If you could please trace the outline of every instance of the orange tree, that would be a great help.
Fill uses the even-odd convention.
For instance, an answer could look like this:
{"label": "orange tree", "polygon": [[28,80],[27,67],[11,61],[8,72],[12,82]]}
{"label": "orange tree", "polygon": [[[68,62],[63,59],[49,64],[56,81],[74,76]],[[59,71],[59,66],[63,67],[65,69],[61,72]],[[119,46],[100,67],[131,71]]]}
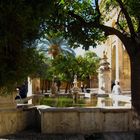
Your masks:
{"label": "orange tree", "polygon": [[84,56],[78,56],[77,59],[78,70],[77,71],[79,80],[84,81],[86,82],[88,87],[90,87],[89,80],[90,82],[90,76],[94,76],[97,77],[98,73],[97,71],[99,67],[99,58],[94,52],[88,51],[86,52],[85,52]]}
{"label": "orange tree", "polygon": [[83,81],[87,80],[87,77],[91,76],[89,75],[93,75],[97,76],[97,71],[99,63],[99,58],[95,55],[96,54],[92,52],[88,52],[84,55],[86,56],[80,56],[74,57],[74,56],[69,54],[69,55],[66,56],[62,54],[58,55],[55,59],[52,60],[51,67],[50,66],[48,70],[47,68],[48,73],[51,73],[53,70],[53,74],[57,76],[60,80],[65,82],[67,83],[65,91],[66,93],[68,89],[70,89],[73,84],[74,76],[76,74],[79,81]]}

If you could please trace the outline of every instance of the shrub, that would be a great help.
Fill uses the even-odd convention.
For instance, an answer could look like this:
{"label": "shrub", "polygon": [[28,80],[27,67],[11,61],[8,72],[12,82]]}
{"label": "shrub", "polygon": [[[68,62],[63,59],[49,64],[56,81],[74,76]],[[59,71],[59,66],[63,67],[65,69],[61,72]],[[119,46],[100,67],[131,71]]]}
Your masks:
{"label": "shrub", "polygon": [[71,107],[73,104],[73,99],[69,98],[43,98],[42,100],[41,98],[40,104],[43,105],[47,105],[53,107]]}
{"label": "shrub", "polygon": [[56,98],[45,97],[41,99],[40,104],[43,105],[47,105],[53,107],[67,107],[80,106],[80,107],[84,106],[84,102],[85,103],[83,99],[79,99],[75,105],[74,102],[72,98],[61,97],[57,98]]}
{"label": "shrub", "polygon": [[43,98],[40,100],[40,104],[43,105],[47,105],[53,107],[57,106],[56,105],[56,101],[55,100],[57,99],[53,98],[45,98],[47,97]]}
{"label": "shrub", "polygon": [[71,98],[58,98],[57,107],[72,107],[73,105],[73,99]]}

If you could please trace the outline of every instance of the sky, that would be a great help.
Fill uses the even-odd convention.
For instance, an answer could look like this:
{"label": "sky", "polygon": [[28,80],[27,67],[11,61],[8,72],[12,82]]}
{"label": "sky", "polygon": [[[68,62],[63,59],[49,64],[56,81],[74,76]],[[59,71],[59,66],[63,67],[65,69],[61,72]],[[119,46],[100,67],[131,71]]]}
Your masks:
{"label": "sky", "polygon": [[[101,57],[105,48],[106,47],[101,45],[99,46],[95,47],[97,48],[90,47],[90,49],[89,50],[94,52],[100,57]],[[83,47],[81,47],[74,49],[74,50],[77,56],[80,55],[84,55],[85,52],[86,51],[81,48]]]}

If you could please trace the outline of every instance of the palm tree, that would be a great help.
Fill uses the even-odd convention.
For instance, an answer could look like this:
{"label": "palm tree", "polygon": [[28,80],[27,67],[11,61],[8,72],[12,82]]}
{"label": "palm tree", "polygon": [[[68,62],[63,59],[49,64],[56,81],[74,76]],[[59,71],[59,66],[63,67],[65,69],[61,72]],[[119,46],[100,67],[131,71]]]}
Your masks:
{"label": "palm tree", "polygon": [[[74,50],[71,49],[68,44],[66,40],[62,37],[54,34],[53,37],[51,35],[47,35],[45,36],[47,37],[43,38],[40,39],[38,45],[39,43],[38,47],[41,52],[45,52],[47,55],[50,54],[51,54],[52,58],[55,59],[57,55],[58,56],[60,54],[62,54],[66,56],[70,55],[74,56],[76,55],[74,51]],[[53,79],[52,81],[52,94],[53,92],[55,96],[56,92],[57,91],[53,91],[54,88],[55,90],[55,83]]]}
{"label": "palm tree", "polygon": [[40,50],[48,53],[49,55],[50,53],[55,60],[56,56],[62,53],[62,54],[68,56],[66,55],[70,54],[75,56],[75,54],[74,50],[70,48],[67,42],[63,37],[59,36],[51,37],[47,35],[46,38],[44,38],[40,39],[39,44],[38,46]]}

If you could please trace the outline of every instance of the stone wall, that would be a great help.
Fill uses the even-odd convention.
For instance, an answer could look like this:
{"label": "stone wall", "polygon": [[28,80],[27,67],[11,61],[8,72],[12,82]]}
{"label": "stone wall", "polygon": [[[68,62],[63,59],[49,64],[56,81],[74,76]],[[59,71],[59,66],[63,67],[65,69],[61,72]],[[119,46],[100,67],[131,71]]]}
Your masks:
{"label": "stone wall", "polygon": [[58,109],[54,108],[50,108],[46,109],[40,109],[41,115],[41,132],[44,133],[49,133],[53,134],[60,133],[58,134],[64,133],[62,134],[73,133],[77,133],[84,134],[84,133],[88,134],[96,132],[117,132],[132,131],[136,129],[133,123],[132,110],[130,109],[110,109],[90,108],[62,108]]}
{"label": "stone wall", "polygon": [[26,109],[20,109],[0,110],[0,136],[2,136],[17,133],[24,130],[28,128],[34,129],[41,130],[41,133],[54,134],[92,134],[98,132],[124,132],[135,131],[140,129],[140,119],[134,113],[132,109],[127,109],[123,108],[119,109],[115,108],[116,109],[108,108],[51,108],[44,106],[40,107],[34,108],[33,107]]}
{"label": "stone wall", "polygon": [[10,110],[6,109],[4,110],[0,109],[0,136],[2,136],[16,133],[25,130],[23,129],[27,129],[29,127],[35,127],[34,123],[36,118],[35,117],[35,110],[37,109],[33,108],[31,109],[25,109],[27,110],[19,109],[8,109]]}

